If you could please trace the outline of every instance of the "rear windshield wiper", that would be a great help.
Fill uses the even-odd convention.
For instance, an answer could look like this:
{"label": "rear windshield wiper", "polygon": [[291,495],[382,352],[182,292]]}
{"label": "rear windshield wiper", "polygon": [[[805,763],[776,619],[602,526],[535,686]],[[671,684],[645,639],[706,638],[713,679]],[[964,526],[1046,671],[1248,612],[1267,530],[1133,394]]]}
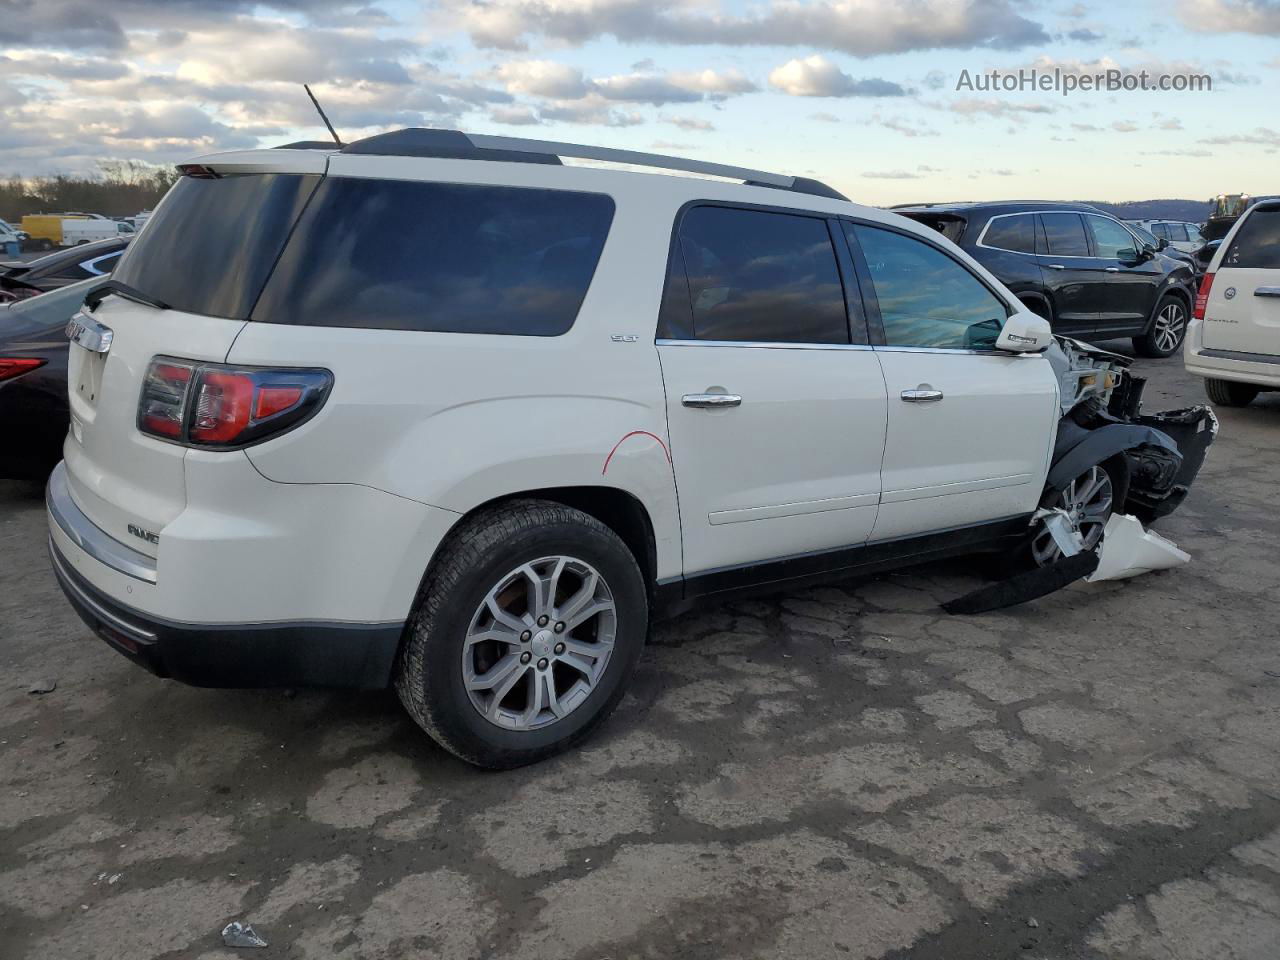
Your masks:
{"label": "rear windshield wiper", "polygon": [[91,309],[96,308],[105,297],[113,293],[139,303],[163,310],[171,309],[168,304],[137,289],[121,281],[112,279],[105,282],[86,295],[84,304]]}

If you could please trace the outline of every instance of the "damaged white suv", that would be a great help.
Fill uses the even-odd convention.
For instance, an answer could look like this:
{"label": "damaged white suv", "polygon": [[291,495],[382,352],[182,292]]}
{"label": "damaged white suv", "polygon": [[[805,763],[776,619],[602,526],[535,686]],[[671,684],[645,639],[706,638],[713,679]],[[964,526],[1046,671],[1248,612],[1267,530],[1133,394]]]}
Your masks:
{"label": "damaged white suv", "polygon": [[[979,265],[934,231],[888,212],[854,205],[817,181],[628,152],[428,130],[406,130],[323,150],[312,145],[214,155],[192,162],[106,284],[69,326],[72,428],[47,492],[52,563],[67,597],[100,638],[158,675],[205,686],[395,686],[412,716],[447,749],[476,764],[505,768],[546,757],[584,738],[619,702],[654,616],[679,610],[696,598],[862,573],[968,552],[1023,552],[1042,564],[1057,558],[1043,540],[1046,515],[1088,534],[1121,505],[1155,516],[1177,505],[1202,458],[1203,411],[1139,420],[1140,385],[1114,356],[1054,342],[1047,326]],[[660,175],[561,163],[567,156],[710,176]]]}

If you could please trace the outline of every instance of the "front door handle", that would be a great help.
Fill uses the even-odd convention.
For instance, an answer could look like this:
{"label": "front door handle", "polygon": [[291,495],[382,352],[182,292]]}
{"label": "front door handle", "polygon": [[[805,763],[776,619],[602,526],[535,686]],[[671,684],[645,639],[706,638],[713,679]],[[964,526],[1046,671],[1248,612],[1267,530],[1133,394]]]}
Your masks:
{"label": "front door handle", "polygon": [[1065,266],[1061,264],[1049,264],[1046,266],[1050,269],[1059,270],[1066,270]]}
{"label": "front door handle", "polygon": [[1121,268],[1116,267],[1107,267],[1104,272],[1113,273],[1119,273]]}
{"label": "front door handle", "polygon": [[706,394],[690,394],[682,396],[682,404],[686,407],[715,409],[741,406],[742,397],[738,395],[719,393],[708,393]]}
{"label": "front door handle", "polygon": [[900,395],[902,400],[909,403],[930,403],[942,401],[944,396],[942,391],[934,389],[922,384],[918,389],[903,390]]}

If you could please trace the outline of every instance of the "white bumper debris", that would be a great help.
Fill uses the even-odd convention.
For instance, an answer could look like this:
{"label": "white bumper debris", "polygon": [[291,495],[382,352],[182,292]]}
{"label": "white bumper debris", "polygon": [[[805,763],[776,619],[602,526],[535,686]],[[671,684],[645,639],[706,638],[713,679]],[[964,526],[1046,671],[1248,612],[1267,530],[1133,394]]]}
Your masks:
{"label": "white bumper debris", "polygon": [[1149,572],[1177,567],[1189,562],[1190,555],[1159,534],[1146,530],[1138,519],[1129,515],[1113,514],[1107,522],[1099,552],[1099,563],[1097,569],[1085,579],[1089,582],[1125,579]]}

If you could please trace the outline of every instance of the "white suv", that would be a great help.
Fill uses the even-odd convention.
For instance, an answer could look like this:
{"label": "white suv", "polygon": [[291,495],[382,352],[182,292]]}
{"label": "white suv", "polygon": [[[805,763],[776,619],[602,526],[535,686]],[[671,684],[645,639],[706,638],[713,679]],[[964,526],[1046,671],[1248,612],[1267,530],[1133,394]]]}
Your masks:
{"label": "white suv", "polygon": [[[1113,507],[1165,514],[1180,502],[1203,454],[1178,449],[1204,424],[1205,411],[1138,419],[1141,382],[1124,371],[1127,359],[1062,341],[989,273],[935,231],[888,212],[854,205],[817,181],[630,152],[411,129],[338,147],[262,150],[214,155],[191,163],[104,286],[69,327],[72,428],[47,492],[52,563],[66,594],[97,635],[156,674],[206,686],[396,686],[409,712],[446,748],[476,764],[503,768],[547,757],[586,736],[620,700],[654,615],[680,610],[696,598],[987,550],[1019,551],[1043,564],[1056,559],[1042,505],[1095,543]],[[710,175],[662,175],[562,164],[564,156]]]}
{"label": "white suv", "polygon": [[1280,199],[1257,202],[1237,221],[1216,252],[1201,285],[1187,339],[1184,363],[1188,372],[1205,378],[1206,392],[1213,402],[1226,406],[1247,406],[1261,391],[1280,389]]}

